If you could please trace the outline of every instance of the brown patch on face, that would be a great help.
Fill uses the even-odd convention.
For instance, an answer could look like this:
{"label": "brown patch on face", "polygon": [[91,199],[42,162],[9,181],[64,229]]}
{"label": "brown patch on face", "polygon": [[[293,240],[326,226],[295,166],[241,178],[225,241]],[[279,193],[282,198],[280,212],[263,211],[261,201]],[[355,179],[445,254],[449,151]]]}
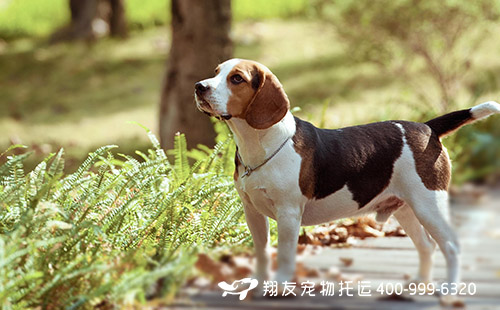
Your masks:
{"label": "brown patch on face", "polygon": [[404,122],[400,122],[405,130],[405,136],[408,144],[414,156],[417,172],[426,188],[430,190],[447,190],[451,177],[451,166],[448,157],[443,148],[438,136],[429,126],[420,123]]}
{"label": "brown patch on face", "polygon": [[[227,82],[232,94],[228,101],[227,106],[228,113],[233,116],[245,119],[249,125],[257,129],[265,129],[270,127],[282,119],[288,111],[290,104],[288,99],[278,79],[261,65],[255,62],[243,60],[236,65],[227,76]],[[234,83],[232,79],[235,75],[241,76],[244,81],[240,83]]]}
{"label": "brown patch on face", "polygon": [[[241,61],[231,70],[226,79],[226,82],[232,94],[227,103],[227,112],[234,117],[243,118],[244,120],[248,106],[252,101],[258,90],[260,85],[256,87],[252,87],[252,80],[254,76],[262,74],[259,69],[259,65],[256,63],[248,61]],[[231,83],[231,77],[238,74],[245,80],[238,84]]]}
{"label": "brown patch on face", "polygon": [[388,186],[393,172],[394,164],[401,154],[403,145],[402,133],[396,125],[390,122],[383,122],[334,130],[320,129],[295,117],[297,129],[293,138],[295,150],[301,155],[302,159],[299,180],[299,184],[302,194],[311,199],[322,199],[332,194],[346,186],[353,195],[353,199],[358,203],[360,208],[368,203]]}

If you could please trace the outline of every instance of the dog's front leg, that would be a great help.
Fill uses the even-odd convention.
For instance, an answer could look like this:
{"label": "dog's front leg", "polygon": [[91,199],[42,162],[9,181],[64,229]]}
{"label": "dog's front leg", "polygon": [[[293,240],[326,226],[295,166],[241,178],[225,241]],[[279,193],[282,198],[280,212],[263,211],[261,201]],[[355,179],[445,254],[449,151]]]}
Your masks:
{"label": "dog's front leg", "polygon": [[261,286],[264,280],[269,280],[270,263],[269,254],[269,227],[268,218],[259,212],[252,206],[245,202],[244,205],[245,217],[252,236],[253,240],[257,263],[256,273],[256,277],[259,282]]}
{"label": "dog's front leg", "polygon": [[300,208],[287,205],[285,206],[279,206],[277,214],[278,238],[278,268],[276,276],[276,280],[280,286],[286,281],[290,281],[294,278],[295,267],[296,251],[301,220],[302,213]]}

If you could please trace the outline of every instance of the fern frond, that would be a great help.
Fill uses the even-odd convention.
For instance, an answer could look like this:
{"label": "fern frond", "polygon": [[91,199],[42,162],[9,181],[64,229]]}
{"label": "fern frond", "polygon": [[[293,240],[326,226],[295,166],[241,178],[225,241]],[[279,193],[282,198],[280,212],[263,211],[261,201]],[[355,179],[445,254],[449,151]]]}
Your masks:
{"label": "fern frond", "polygon": [[175,162],[174,169],[178,183],[182,183],[188,178],[190,171],[187,154],[187,144],[186,139],[184,134],[176,134],[174,142],[174,150]]}
{"label": "fern frond", "polygon": [[85,172],[89,171],[92,166],[99,158],[103,154],[109,150],[118,147],[115,145],[104,146],[99,148],[94,152],[89,154],[87,158],[77,170],[76,172],[63,179],[63,184],[59,190],[55,193],[54,198],[57,200],[61,199],[61,197],[65,196],[73,189],[75,185]]}
{"label": "fern frond", "polygon": [[0,167],[0,183],[2,180],[2,176],[6,175],[12,168],[12,167],[16,166],[20,163],[21,163],[27,158],[33,154],[33,152],[28,152],[23,154],[10,156],[7,157],[7,161],[2,165]]}
{"label": "fern frond", "polygon": [[63,156],[64,154],[64,150],[62,147],[55,156],[50,166],[49,167],[47,172],[49,177],[53,178],[58,175],[62,174],[64,167],[64,160]]}

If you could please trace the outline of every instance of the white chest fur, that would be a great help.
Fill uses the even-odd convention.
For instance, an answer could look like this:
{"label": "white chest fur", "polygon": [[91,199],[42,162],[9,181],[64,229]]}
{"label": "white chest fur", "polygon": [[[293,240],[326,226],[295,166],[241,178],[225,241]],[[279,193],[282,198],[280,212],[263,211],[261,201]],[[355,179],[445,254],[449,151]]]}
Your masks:
{"label": "white chest fur", "polygon": [[[295,151],[293,147],[293,142],[290,140],[276,156],[249,176],[239,177],[235,182],[236,187],[239,192],[242,199],[248,199],[247,203],[249,203],[259,212],[274,219],[276,218],[276,211],[278,206],[291,204],[296,205],[305,203],[306,199],[301,193],[299,183],[300,166],[302,158]],[[244,169],[240,164],[238,172],[240,176],[244,174]]]}

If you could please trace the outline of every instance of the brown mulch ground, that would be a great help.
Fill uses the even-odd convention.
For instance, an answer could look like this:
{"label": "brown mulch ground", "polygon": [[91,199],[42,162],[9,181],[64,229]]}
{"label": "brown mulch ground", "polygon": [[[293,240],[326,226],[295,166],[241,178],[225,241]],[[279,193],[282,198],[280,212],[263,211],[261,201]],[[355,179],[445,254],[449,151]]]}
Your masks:
{"label": "brown mulch ground", "polygon": [[[303,229],[299,237],[297,248],[297,259],[296,278],[324,278],[339,281],[345,278],[336,267],[325,270],[318,270],[314,268],[306,268],[301,262],[301,257],[318,253],[325,247],[350,247],[357,239],[374,238],[388,236],[396,236],[405,237],[406,233],[396,222],[390,220],[386,223],[379,223],[369,216],[356,219],[347,219],[331,223]],[[186,287],[203,289],[216,287],[217,283],[224,281],[231,283],[235,280],[251,276],[255,264],[253,254],[247,253],[234,255],[226,253],[210,256],[201,252],[195,266],[200,273],[188,281]],[[272,248],[272,269],[277,270],[276,249]],[[344,266],[348,267],[353,263],[352,259],[339,257]]]}

